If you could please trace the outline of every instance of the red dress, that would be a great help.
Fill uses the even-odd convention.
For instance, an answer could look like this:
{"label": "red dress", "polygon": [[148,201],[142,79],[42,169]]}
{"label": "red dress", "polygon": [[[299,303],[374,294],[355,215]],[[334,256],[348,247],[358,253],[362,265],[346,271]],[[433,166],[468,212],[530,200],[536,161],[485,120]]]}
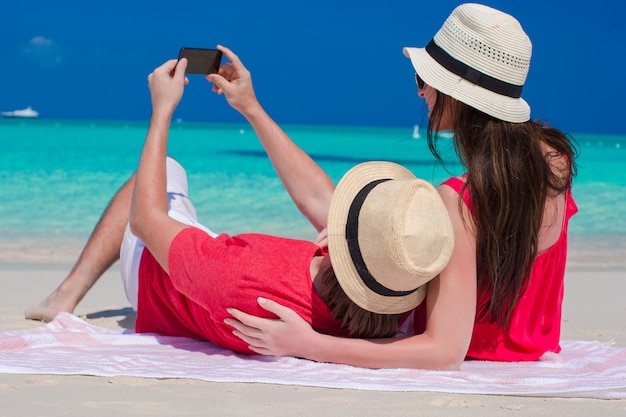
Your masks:
{"label": "red dress", "polygon": [[[559,343],[560,337],[562,303],[564,290],[564,279],[567,249],[567,231],[568,221],[578,210],[569,190],[566,195],[565,212],[560,236],[555,244],[537,256],[533,264],[526,290],[513,309],[509,325],[503,329],[485,319],[477,320],[474,326],[472,337],[467,355],[467,358],[500,361],[517,361],[536,360],[547,351],[559,353],[560,349]],[[416,311],[415,330],[417,335],[425,330],[425,302]],[[451,178],[444,183],[460,194],[464,182],[457,178]],[[462,196],[464,202],[473,212],[473,205],[467,190]],[[489,301],[485,298],[478,301],[477,311]]]}
{"label": "red dress", "polygon": [[189,227],[180,232],[175,238],[170,247],[168,260],[170,272],[169,277],[148,250],[144,249],[139,269],[139,286],[136,331],[140,333],[155,333],[173,336],[184,336],[208,341],[240,353],[252,353],[244,342],[232,334],[232,328],[223,322],[228,315],[225,308],[234,307],[254,315],[264,317],[276,317],[257,305],[257,297],[266,297],[292,309],[319,332],[333,335],[346,336],[340,329],[340,321],[333,319],[330,311],[313,286],[310,274],[310,264],[313,257],[323,251],[311,242],[254,234],[231,236],[223,234],[214,239],[197,228]]}

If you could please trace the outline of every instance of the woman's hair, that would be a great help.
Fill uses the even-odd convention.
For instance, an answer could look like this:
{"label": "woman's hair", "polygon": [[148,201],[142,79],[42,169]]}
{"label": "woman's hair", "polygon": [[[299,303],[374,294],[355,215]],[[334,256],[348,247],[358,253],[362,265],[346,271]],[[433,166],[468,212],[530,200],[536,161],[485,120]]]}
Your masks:
{"label": "woman's hair", "polygon": [[444,111],[452,115],[455,151],[467,174],[463,192],[468,188],[474,207],[474,222],[476,233],[476,252],[478,291],[478,304],[477,319],[486,318],[502,327],[507,325],[513,308],[525,290],[527,280],[538,250],[538,237],[542,223],[547,197],[562,194],[571,186],[571,182],[577,171],[575,161],[577,150],[572,138],[553,128],[536,121],[513,123],[501,121],[437,91],[437,98],[428,123],[428,141],[430,149],[438,160],[444,162],[436,150],[437,135]]}
{"label": "woman's hair", "polygon": [[327,266],[322,272],[323,290],[321,296],[329,307],[335,319],[342,321],[342,329],[346,330],[350,337],[359,338],[374,338],[393,337],[397,332],[399,319],[402,314],[380,314],[371,312],[364,309],[355,304],[346,294],[341,287],[336,277],[332,266]]}

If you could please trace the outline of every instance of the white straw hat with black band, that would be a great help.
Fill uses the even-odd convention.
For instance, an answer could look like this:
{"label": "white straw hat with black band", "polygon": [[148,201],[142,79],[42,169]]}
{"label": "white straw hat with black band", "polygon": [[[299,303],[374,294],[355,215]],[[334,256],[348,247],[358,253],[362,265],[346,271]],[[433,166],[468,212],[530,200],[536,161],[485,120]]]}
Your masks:
{"label": "white straw hat with black band", "polygon": [[411,310],[422,302],[426,293],[426,284],[441,272],[448,262],[454,246],[454,238],[452,226],[447,210],[437,191],[429,182],[416,178],[409,170],[395,163],[374,161],[360,164],[351,169],[340,181],[332,197],[328,220],[328,243],[331,262],[339,284],[351,300],[365,310],[382,314],[396,314]]}
{"label": "white straw hat with black band", "polygon": [[424,48],[404,47],[403,54],[410,58],[416,72],[427,84],[439,91],[500,120],[516,123],[527,122],[530,118],[530,108],[527,102],[520,96],[528,73],[532,51],[531,41],[515,18],[498,10],[483,5],[470,3],[458,6],[451,14],[429,44]]}

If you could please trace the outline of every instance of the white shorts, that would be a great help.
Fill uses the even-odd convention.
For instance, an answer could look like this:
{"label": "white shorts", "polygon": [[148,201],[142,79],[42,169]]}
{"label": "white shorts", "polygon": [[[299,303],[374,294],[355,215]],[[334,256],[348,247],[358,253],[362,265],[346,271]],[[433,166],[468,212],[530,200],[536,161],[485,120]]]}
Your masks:
{"label": "white shorts", "polygon": [[[172,218],[180,222],[203,230],[213,237],[218,235],[206,227],[198,223],[195,209],[188,197],[188,186],[186,173],[183,167],[176,161],[168,156],[166,164],[168,203],[168,215]],[[138,274],[140,261],[145,245],[139,238],[132,234],[129,224],[127,225],[120,251],[121,275],[127,298],[135,310],[137,309],[138,291]]]}

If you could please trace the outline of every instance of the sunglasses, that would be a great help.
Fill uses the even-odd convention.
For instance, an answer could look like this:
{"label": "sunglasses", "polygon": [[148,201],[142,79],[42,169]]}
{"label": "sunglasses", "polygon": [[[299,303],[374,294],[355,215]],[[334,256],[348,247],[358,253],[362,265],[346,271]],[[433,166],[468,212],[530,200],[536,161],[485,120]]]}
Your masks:
{"label": "sunglasses", "polygon": [[423,89],[425,84],[424,80],[416,73],[415,72],[415,77],[416,83],[419,89]]}

